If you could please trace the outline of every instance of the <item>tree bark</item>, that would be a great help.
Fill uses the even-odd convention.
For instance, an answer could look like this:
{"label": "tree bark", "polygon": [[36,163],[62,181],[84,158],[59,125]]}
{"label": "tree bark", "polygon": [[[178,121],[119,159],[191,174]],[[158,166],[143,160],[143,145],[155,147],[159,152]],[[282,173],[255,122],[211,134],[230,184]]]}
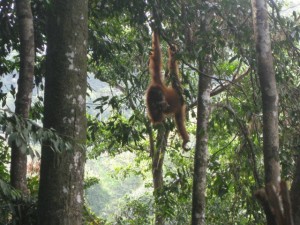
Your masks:
{"label": "tree bark", "polygon": [[253,0],[252,3],[253,12],[254,30],[256,41],[257,60],[258,72],[262,94],[263,114],[263,137],[264,143],[263,147],[264,153],[265,179],[265,183],[272,182],[278,186],[280,179],[279,150],[278,125],[278,97],[273,62],[273,58],[271,48],[271,43],[269,31],[267,7],[265,0]]}
{"label": "tree bark", "polygon": [[258,72],[262,94],[263,114],[263,141],[265,174],[265,183],[273,182],[275,184],[279,185],[280,177],[279,152],[278,123],[278,97],[273,61],[269,29],[267,8],[265,0],[253,0],[252,2],[255,39],[256,39],[257,62]]}
{"label": "tree bark", "polygon": [[87,73],[87,34],[88,0],[57,0],[50,3],[49,10],[47,32],[48,44],[46,58],[45,96],[44,125],[45,128],[53,128],[63,137],[67,138],[72,146],[72,150],[61,149],[61,152],[53,151],[49,143],[44,143],[42,147],[42,151],[39,194],[38,199],[38,220],[40,225],[82,225],[83,193],[83,183],[84,173],[85,151],[84,147],[86,139],[86,103]]}
{"label": "tree bark", "polygon": [[[208,12],[204,10],[205,13],[199,17],[202,42],[202,53],[198,59],[199,65],[198,95],[197,98],[197,118],[196,139],[196,143],[194,161],[193,189],[192,198],[192,218],[191,225],[205,225],[206,221],[205,219],[206,197],[206,176],[208,160],[208,126],[210,114],[211,92],[211,76],[206,76],[211,74],[212,70],[211,58],[210,53],[210,47],[208,41],[209,24],[212,17]],[[202,0],[202,4],[206,5],[207,0]]]}
{"label": "tree bark", "polygon": [[[23,118],[28,119],[31,102],[33,85],[34,63],[35,56],[34,47],[34,36],[33,19],[29,0],[16,0],[16,10],[18,19],[20,42],[20,67],[18,83],[18,91],[16,96],[15,107],[15,114]],[[13,187],[19,190],[24,193],[27,193],[26,173],[27,165],[27,157],[26,152],[22,152],[19,147],[13,144],[12,148],[11,171],[11,183]]]}
{"label": "tree bark", "polygon": [[193,186],[192,209],[192,225],[205,225],[205,214],[206,198],[205,194],[206,190],[206,175],[208,155],[208,125],[210,113],[210,101],[211,83],[211,79],[203,74],[209,74],[209,60],[204,60],[206,64],[201,63],[200,68],[202,72],[199,76],[198,93],[197,116],[196,144],[194,160],[194,169]]}
{"label": "tree bark", "polygon": [[[15,107],[15,111],[16,115],[26,119],[29,117],[29,112],[31,103],[33,86],[34,64],[35,56],[34,37],[33,18],[31,9],[30,0],[16,0],[16,10],[18,22],[20,43],[20,68],[18,82],[18,91],[16,96]],[[15,188],[21,191],[22,194],[26,196],[28,193],[26,176],[27,174],[27,156],[26,151],[22,150],[24,147],[18,146],[13,141],[11,152],[11,160],[10,177],[11,185]],[[23,214],[23,207],[16,202],[17,206],[15,207],[20,209],[14,211],[15,212],[13,220],[20,224],[24,225],[27,224],[25,216],[21,214]],[[25,145],[28,143],[22,143]]]}
{"label": "tree bark", "polygon": [[[266,186],[269,185],[273,185],[279,192],[280,176],[279,149],[278,124],[278,98],[275,75],[273,63],[273,58],[271,48],[271,43],[269,29],[268,18],[267,5],[265,0],[252,0],[253,20],[254,31],[256,44],[257,64],[258,73],[260,82],[260,86],[262,94],[263,120],[263,147],[264,159],[265,181]],[[271,225],[276,223],[270,209],[265,209],[267,220],[267,224]]]}
{"label": "tree bark", "polygon": [[159,128],[157,136],[157,141],[156,148],[152,150],[153,154],[152,155],[152,173],[153,179],[154,193],[156,209],[155,210],[155,225],[164,225],[165,221],[164,217],[161,213],[160,207],[161,201],[160,203],[159,198],[160,192],[164,184],[163,177],[163,170],[164,158],[167,145],[168,135],[169,137],[169,131],[161,125]]}

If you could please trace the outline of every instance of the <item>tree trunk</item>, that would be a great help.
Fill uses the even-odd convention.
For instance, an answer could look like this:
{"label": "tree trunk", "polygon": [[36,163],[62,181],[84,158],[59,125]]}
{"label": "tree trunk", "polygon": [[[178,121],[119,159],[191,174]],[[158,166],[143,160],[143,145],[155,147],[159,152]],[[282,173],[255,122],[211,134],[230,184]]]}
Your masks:
{"label": "tree trunk", "polygon": [[86,111],[87,65],[87,34],[88,0],[57,0],[50,3],[49,10],[47,32],[47,36],[48,42],[46,60],[44,128],[53,128],[63,137],[67,138],[72,146],[72,150],[61,149],[61,152],[54,151],[49,144],[44,143],[42,147],[40,182],[38,202],[38,220],[40,225],[82,225],[83,193],[83,181],[84,173],[85,151],[84,147],[86,138],[86,119],[85,115]]}
{"label": "tree trunk", "polygon": [[[213,17],[207,12],[203,16],[203,14],[199,17],[200,23],[200,28],[202,35],[202,55],[198,58],[199,66],[199,76],[198,85],[197,108],[197,120],[196,139],[196,143],[194,161],[193,189],[192,198],[192,218],[191,225],[205,225],[205,220],[206,194],[206,178],[208,155],[208,126],[210,114],[211,90],[211,77],[206,75],[211,75],[212,67],[209,44],[206,37],[208,37],[208,29],[210,21]],[[202,0],[202,4],[206,4],[206,0]]]}
{"label": "tree trunk", "polygon": [[201,63],[200,67],[200,71],[203,73],[199,75],[198,94],[197,117],[196,145],[195,151],[194,162],[193,192],[192,205],[192,225],[205,225],[205,210],[206,202],[205,198],[206,186],[206,175],[208,155],[208,125],[210,113],[210,104],[211,78],[204,75],[209,73],[209,60],[203,60],[207,63]]}
{"label": "tree trunk", "polygon": [[[35,56],[34,37],[33,19],[30,2],[29,0],[16,0],[16,11],[18,20],[20,43],[20,67],[18,83],[18,91],[16,96],[15,107],[15,111],[16,115],[26,119],[28,119],[31,102],[33,85],[34,65]],[[27,174],[27,156],[26,151],[22,150],[14,141],[12,144],[11,161],[11,166],[10,175],[11,185],[15,188],[21,191],[23,195],[27,195],[28,193],[26,176]],[[15,210],[14,219],[19,224],[27,224],[24,217],[22,207],[19,205],[15,207],[20,209]]]}
{"label": "tree trunk", "polygon": [[[278,191],[279,189],[280,175],[279,152],[278,122],[278,97],[276,85],[275,74],[273,64],[273,58],[271,48],[271,43],[269,30],[267,6],[265,0],[252,0],[253,20],[255,39],[256,43],[258,75],[259,76],[262,95],[263,115],[263,146],[264,160],[265,180],[265,184],[273,184]],[[269,225],[274,224],[274,215],[269,211],[271,210],[265,208],[265,212],[267,217],[267,222]]]}
{"label": "tree trunk", "polygon": [[[19,27],[20,43],[20,69],[18,83],[18,92],[16,96],[15,109],[15,113],[19,116],[24,118],[28,118],[31,102],[33,84],[34,62],[34,38],[33,21],[31,9],[30,2],[29,0],[16,0],[16,7]],[[23,193],[27,193],[26,175],[27,163],[27,157],[26,152],[22,152],[14,143],[12,149],[11,172],[11,183],[13,187],[17,189],[22,191]]]}
{"label": "tree trunk", "polygon": [[265,179],[265,183],[269,183],[271,182],[278,185],[280,180],[280,170],[278,148],[279,150],[278,127],[278,97],[276,85],[275,74],[273,64],[273,60],[269,30],[267,9],[265,0],[252,0],[253,8],[253,15],[255,36],[256,40],[257,58],[258,74],[259,76],[262,94],[263,114],[263,120],[264,130],[263,128],[264,143],[263,147],[264,153]]}
{"label": "tree trunk", "polygon": [[160,213],[163,211],[161,209],[160,211],[160,206],[161,202],[159,200],[160,192],[162,188],[164,183],[163,180],[163,166],[166,147],[169,134],[169,131],[161,125],[158,131],[156,148],[151,151],[153,153],[152,156],[152,173],[153,179],[154,193],[156,209],[155,210],[155,225],[164,225],[165,223],[164,215]]}
{"label": "tree trunk", "polygon": [[273,183],[279,185],[280,177],[279,152],[278,123],[278,97],[273,62],[273,58],[271,48],[271,43],[269,30],[267,6],[265,0],[253,0],[252,2],[254,27],[254,31],[256,40],[257,62],[258,72],[262,94],[263,114],[263,142],[265,174],[265,183]]}

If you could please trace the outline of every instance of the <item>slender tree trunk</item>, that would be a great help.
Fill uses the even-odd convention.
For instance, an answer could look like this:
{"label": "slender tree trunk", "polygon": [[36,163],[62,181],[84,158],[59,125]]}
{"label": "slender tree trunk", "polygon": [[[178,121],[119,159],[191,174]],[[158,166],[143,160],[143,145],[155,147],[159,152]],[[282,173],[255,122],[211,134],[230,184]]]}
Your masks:
{"label": "slender tree trunk", "polygon": [[167,144],[168,137],[169,135],[169,131],[165,129],[162,124],[158,131],[156,148],[151,152],[153,152],[152,157],[152,173],[153,179],[154,193],[156,209],[155,210],[155,225],[164,225],[165,223],[164,215],[161,214],[162,210],[160,210],[160,207],[161,203],[159,200],[160,192],[164,184],[163,177],[163,168],[165,152]]}
{"label": "slender tree trunk", "polygon": [[[211,75],[212,68],[209,44],[206,37],[208,37],[208,29],[211,17],[206,11],[205,15],[201,15],[200,20],[200,28],[203,35],[202,38],[203,38],[202,55],[198,58],[199,66],[199,76],[198,85],[197,108],[197,119],[196,142],[194,161],[193,189],[192,198],[192,218],[191,225],[205,225],[206,221],[205,222],[206,192],[206,178],[208,155],[208,124],[210,115],[211,89],[211,78],[206,75]],[[201,0],[205,5],[206,0]]]}
{"label": "slender tree trunk", "polygon": [[256,39],[257,60],[258,72],[262,94],[263,114],[263,136],[264,143],[263,147],[264,151],[265,183],[271,182],[277,185],[279,184],[280,178],[279,151],[278,122],[278,97],[273,61],[269,29],[267,8],[265,0],[253,0],[252,2],[255,39]]}
{"label": "slender tree trunk", "polygon": [[[29,0],[17,0],[16,5],[19,28],[20,40],[20,69],[18,83],[18,92],[16,96],[15,109],[15,113],[19,116],[24,118],[28,118],[29,114],[30,107],[32,94],[33,84],[34,62],[34,38],[33,21],[31,9],[30,2]],[[14,143],[12,149],[11,172],[11,182],[12,186],[26,194],[27,192],[26,176],[27,162],[27,157],[26,152],[22,152]]]}
{"label": "slender tree trunk", "polygon": [[[20,67],[18,83],[18,91],[16,97],[15,107],[15,111],[16,115],[26,119],[28,119],[31,102],[33,85],[34,65],[35,56],[33,18],[31,9],[30,0],[16,0],[16,11],[18,20],[20,43]],[[15,188],[21,191],[25,195],[29,194],[28,193],[26,176],[27,174],[27,156],[26,151],[21,149],[24,149],[12,142],[11,163],[11,168],[10,173],[11,185]],[[25,216],[21,214],[23,214],[23,206],[17,205],[18,210],[15,210],[14,219],[19,224],[23,225],[27,224]]]}
{"label": "slender tree trunk", "polygon": [[[262,95],[263,115],[263,148],[264,158],[265,180],[266,185],[272,184],[279,191],[280,174],[279,151],[278,122],[278,99],[272,53],[271,48],[271,43],[269,29],[268,18],[267,5],[265,0],[252,0],[253,20],[255,38],[256,44],[258,73],[260,81]],[[270,209],[265,208],[266,218],[269,225],[276,223]]]}
{"label": "slender tree trunk", "polygon": [[265,0],[253,0],[252,2],[254,27],[254,31],[256,40],[257,60],[258,72],[262,93],[263,115],[263,137],[264,143],[263,147],[264,153],[265,179],[265,183],[269,183],[272,182],[278,186],[280,179],[279,150],[278,125],[278,99],[272,53],[271,48],[271,43],[269,31],[267,7]]}
{"label": "slender tree trunk", "polygon": [[72,150],[61,149],[61,153],[52,150],[50,146],[44,143],[42,149],[40,183],[38,203],[38,220],[40,225],[82,225],[83,193],[83,185],[85,154],[84,148],[86,137],[86,107],[87,67],[87,34],[88,0],[55,0],[50,3],[49,9],[47,33],[48,43],[46,61],[44,128],[54,128],[61,136],[71,140]]}
{"label": "slender tree trunk", "polygon": [[195,151],[194,164],[193,190],[192,207],[192,225],[205,225],[205,214],[206,198],[205,194],[206,190],[206,177],[208,154],[208,125],[210,113],[210,104],[211,78],[204,75],[209,73],[209,60],[206,60],[206,63],[201,63],[200,70],[204,73],[199,75],[198,94],[197,117],[196,145]]}

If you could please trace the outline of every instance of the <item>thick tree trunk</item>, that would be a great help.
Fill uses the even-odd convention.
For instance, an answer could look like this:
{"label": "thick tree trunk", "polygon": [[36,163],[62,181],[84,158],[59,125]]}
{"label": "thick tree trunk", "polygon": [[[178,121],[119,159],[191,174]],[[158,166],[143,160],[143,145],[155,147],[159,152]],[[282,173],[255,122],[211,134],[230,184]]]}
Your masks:
{"label": "thick tree trunk", "polygon": [[[28,119],[31,102],[33,85],[34,65],[35,56],[34,37],[33,18],[31,9],[30,0],[16,0],[16,11],[18,20],[20,43],[20,67],[18,83],[18,91],[16,97],[15,107],[15,111],[16,115],[26,119]],[[27,156],[26,151],[22,150],[21,146],[17,146],[15,142],[12,143],[11,162],[11,168],[10,173],[11,185],[15,188],[21,191],[24,195],[28,194],[26,177],[27,173]],[[27,225],[26,218],[23,214],[23,208],[21,205],[17,205],[15,210],[14,219],[18,224]]]}
{"label": "thick tree trunk", "polygon": [[84,148],[86,137],[86,106],[85,101],[87,82],[87,34],[88,0],[57,0],[51,2],[49,9],[47,33],[48,41],[46,63],[45,95],[44,128],[54,128],[61,136],[71,140],[72,150],[61,149],[61,153],[53,151],[50,146],[44,143],[42,147],[41,169],[38,205],[38,219],[40,225],[82,225],[83,185],[85,154]]}
{"label": "thick tree trunk", "polygon": [[[267,5],[265,0],[252,0],[253,20],[255,38],[256,44],[258,73],[260,81],[262,95],[263,115],[263,148],[264,158],[265,180],[265,185],[273,185],[279,192],[280,176],[279,149],[278,124],[278,99],[272,53],[271,48],[271,43],[269,31]],[[267,223],[270,225],[276,223],[270,209],[265,208],[264,206],[267,219]]]}
{"label": "thick tree trunk", "polygon": [[193,190],[192,207],[192,225],[205,225],[205,214],[206,198],[205,194],[206,190],[206,177],[208,154],[208,125],[210,113],[210,104],[211,78],[204,75],[209,73],[209,68],[210,64],[205,60],[207,64],[200,65],[200,70],[204,73],[199,75],[198,94],[197,117],[196,145],[195,151],[194,164]]}
{"label": "thick tree trunk", "polygon": [[159,200],[160,191],[164,184],[163,179],[163,166],[166,147],[169,134],[169,131],[165,129],[162,124],[158,131],[156,148],[152,150],[152,173],[153,179],[154,193],[156,209],[155,210],[155,225],[164,225],[165,221],[164,217],[161,213],[160,206],[161,202]]}

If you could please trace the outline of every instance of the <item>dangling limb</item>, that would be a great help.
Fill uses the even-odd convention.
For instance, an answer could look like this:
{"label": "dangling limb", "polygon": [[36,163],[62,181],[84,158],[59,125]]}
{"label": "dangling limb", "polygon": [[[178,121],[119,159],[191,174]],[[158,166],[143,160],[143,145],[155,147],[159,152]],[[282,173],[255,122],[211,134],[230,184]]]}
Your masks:
{"label": "dangling limb", "polygon": [[189,149],[186,144],[190,141],[189,136],[186,129],[185,122],[185,105],[182,105],[181,109],[177,112],[175,114],[175,120],[178,131],[180,135],[183,140],[182,146],[184,150],[188,150]]}
{"label": "dangling limb", "polygon": [[177,92],[178,98],[179,103],[178,104],[179,109],[176,110],[175,115],[175,120],[178,131],[183,140],[183,144],[182,145],[183,149],[188,150],[188,148],[186,145],[189,141],[189,136],[186,129],[185,122],[185,111],[186,109],[184,101],[182,88],[181,85],[179,78],[179,74],[177,62],[175,58],[175,55],[177,50],[175,46],[170,45],[168,50],[169,56],[168,65],[169,71],[169,75],[172,81],[172,88]]}

